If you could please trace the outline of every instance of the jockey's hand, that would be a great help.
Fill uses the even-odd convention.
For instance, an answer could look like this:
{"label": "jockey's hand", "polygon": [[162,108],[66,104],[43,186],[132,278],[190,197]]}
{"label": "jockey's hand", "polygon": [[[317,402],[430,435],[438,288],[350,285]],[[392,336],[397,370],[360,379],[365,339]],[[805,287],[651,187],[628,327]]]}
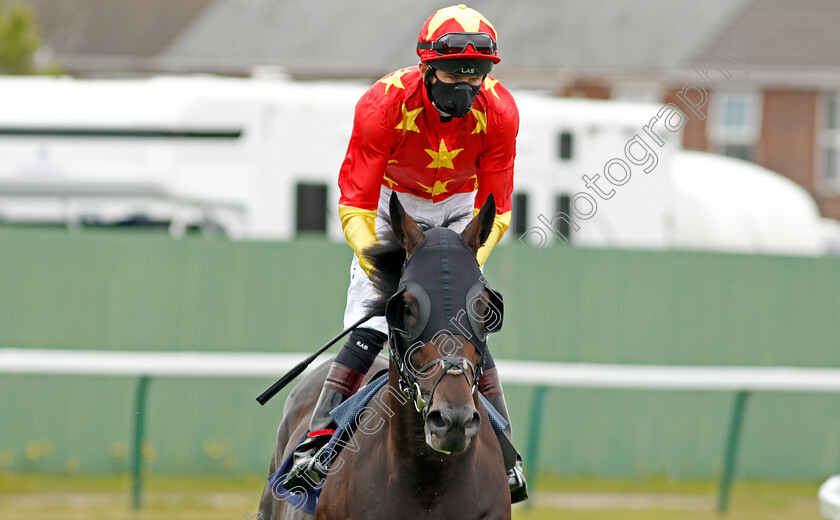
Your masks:
{"label": "jockey's hand", "polygon": [[[480,266],[483,266],[487,260],[492,250],[504,234],[508,228],[510,223],[510,212],[495,216],[493,226],[488,237],[479,249],[477,253],[477,259]],[[478,215],[479,209],[475,209],[473,213],[474,217]]]}
{"label": "jockey's hand", "polygon": [[373,267],[368,258],[363,254],[366,249],[379,241],[375,230],[375,219],[378,213],[374,210],[364,210],[350,206],[339,206],[339,212],[345,237],[357,256],[361,267],[368,276],[372,273]]}

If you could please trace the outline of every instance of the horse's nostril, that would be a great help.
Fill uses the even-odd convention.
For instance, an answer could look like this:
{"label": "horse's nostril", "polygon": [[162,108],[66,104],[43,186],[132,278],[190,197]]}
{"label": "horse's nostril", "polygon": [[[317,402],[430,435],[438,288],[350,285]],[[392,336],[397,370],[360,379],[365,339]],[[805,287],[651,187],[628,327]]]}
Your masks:
{"label": "horse's nostril", "polygon": [[434,410],[429,413],[427,417],[426,422],[430,430],[437,432],[446,431],[448,428],[450,423],[446,419],[443,413],[438,410]]}
{"label": "horse's nostril", "polygon": [[476,411],[472,413],[471,418],[465,423],[464,428],[465,432],[468,436],[472,436],[478,431],[480,424],[480,414]]}

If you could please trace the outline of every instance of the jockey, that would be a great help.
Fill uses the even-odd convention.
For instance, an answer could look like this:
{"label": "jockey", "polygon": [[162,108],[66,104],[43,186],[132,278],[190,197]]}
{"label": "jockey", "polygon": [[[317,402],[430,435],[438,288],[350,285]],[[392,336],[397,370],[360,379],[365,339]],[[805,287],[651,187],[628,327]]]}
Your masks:
{"label": "jockey", "polygon": [[[375,243],[387,228],[389,196],[394,191],[409,214],[439,225],[446,216],[465,214],[465,218],[449,226],[460,233],[492,192],[497,205],[492,232],[476,256],[481,266],[510,224],[516,134],[519,123],[517,107],[510,93],[489,74],[498,61],[495,28],[479,13],[461,4],[436,11],[422,26],[417,46],[420,65],[398,70],[377,81],[357,102],[353,130],[338,180],[341,192],[338,210],[346,239],[354,251],[344,321],[346,328],[366,315],[366,303],[378,297],[368,276],[372,268],[361,252]],[[316,484],[324,477],[312,468],[315,454],[330,438],[332,423],[329,411],[355,393],[388,337],[385,317],[374,317],[353,331],[332,365],[310,422],[308,436],[294,452],[295,462],[284,485],[288,490],[305,470]],[[495,364],[488,350],[478,389],[506,419],[510,419]],[[520,462],[507,471],[514,502],[528,497]]]}

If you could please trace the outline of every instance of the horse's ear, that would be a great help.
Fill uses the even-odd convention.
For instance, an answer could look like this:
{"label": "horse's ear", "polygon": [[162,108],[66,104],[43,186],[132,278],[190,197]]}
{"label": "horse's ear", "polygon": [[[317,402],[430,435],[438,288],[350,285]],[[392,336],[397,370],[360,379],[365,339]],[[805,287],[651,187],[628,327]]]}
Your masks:
{"label": "horse's ear", "polygon": [[470,222],[461,234],[467,244],[475,254],[486,240],[491,232],[495,217],[496,209],[494,198],[492,193],[490,193],[478,214]]}
{"label": "horse's ear", "polygon": [[414,219],[406,213],[402,205],[399,201],[396,192],[392,192],[389,203],[389,210],[392,228],[399,243],[406,251],[406,255],[410,256],[423,240],[425,235]]}

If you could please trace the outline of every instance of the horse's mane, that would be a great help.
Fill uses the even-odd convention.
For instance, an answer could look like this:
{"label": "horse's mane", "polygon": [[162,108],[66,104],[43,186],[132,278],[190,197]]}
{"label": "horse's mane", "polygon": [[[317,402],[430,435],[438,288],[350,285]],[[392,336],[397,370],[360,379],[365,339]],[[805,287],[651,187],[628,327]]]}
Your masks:
{"label": "horse's mane", "polygon": [[[364,250],[363,254],[369,259],[373,269],[370,278],[378,294],[378,298],[374,301],[369,302],[366,307],[370,316],[384,316],[388,299],[396,292],[401,276],[402,268],[406,258],[406,252],[402,245],[398,243],[396,237],[391,229],[390,217],[384,215],[380,215],[388,225],[388,231],[380,237],[380,242]],[[426,219],[420,218],[414,219],[424,232],[436,227],[448,227],[452,224],[465,218],[469,215],[468,211],[455,214],[447,214],[439,226]]]}

